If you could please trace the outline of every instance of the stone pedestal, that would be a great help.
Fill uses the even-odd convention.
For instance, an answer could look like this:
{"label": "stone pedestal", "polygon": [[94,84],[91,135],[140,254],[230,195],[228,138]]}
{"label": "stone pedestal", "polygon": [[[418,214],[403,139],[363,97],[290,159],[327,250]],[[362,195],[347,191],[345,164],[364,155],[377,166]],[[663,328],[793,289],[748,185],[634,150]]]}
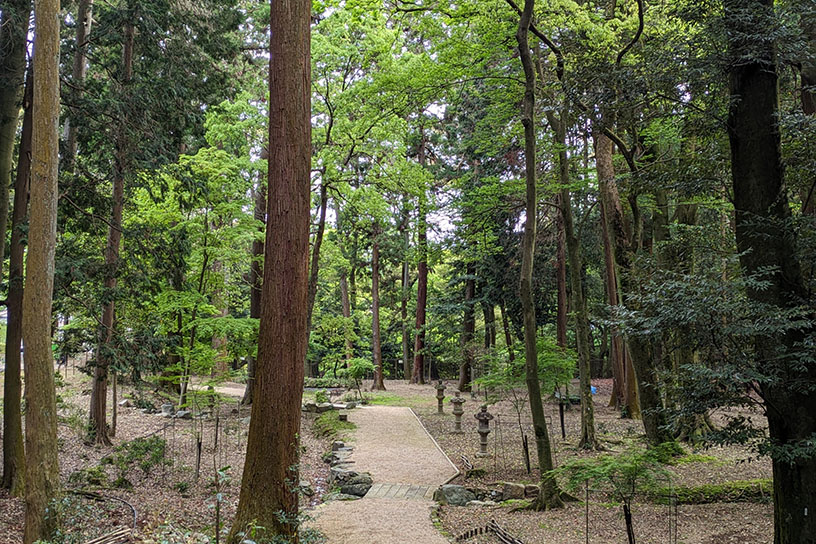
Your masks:
{"label": "stone pedestal", "polygon": [[463,405],[466,400],[460,396],[460,391],[455,391],[455,397],[450,401],[453,405],[453,413],[455,417],[455,427],[453,433],[460,434],[463,432],[461,428],[461,419],[464,412]]}
{"label": "stone pedestal", "polygon": [[438,403],[438,414],[443,414],[443,402],[445,397],[444,392],[446,387],[441,379],[435,386],[437,392],[436,396]]}
{"label": "stone pedestal", "polygon": [[480,411],[474,416],[478,421],[478,432],[480,436],[480,447],[479,452],[475,455],[478,457],[491,457],[487,450],[487,437],[490,432],[489,425],[489,421],[493,419],[494,416],[487,411],[487,405],[482,405]]}

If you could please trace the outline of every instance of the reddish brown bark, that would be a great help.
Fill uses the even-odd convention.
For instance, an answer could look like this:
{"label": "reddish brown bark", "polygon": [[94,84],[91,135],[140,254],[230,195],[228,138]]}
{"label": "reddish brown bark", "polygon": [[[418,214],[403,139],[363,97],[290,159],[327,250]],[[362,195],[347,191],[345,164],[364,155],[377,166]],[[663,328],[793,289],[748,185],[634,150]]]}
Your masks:
{"label": "reddish brown bark", "polygon": [[[250,318],[259,319],[261,311],[261,298],[263,273],[262,266],[264,243],[263,239],[257,238],[252,242],[252,261],[250,271]],[[255,193],[254,214],[254,220],[261,222],[260,231],[264,232],[266,203],[266,186],[262,182]],[[246,406],[252,404],[253,398],[255,375],[256,357],[249,355],[247,362],[247,383],[241,403]]]}
{"label": "reddish brown bark", "polygon": [[373,233],[372,256],[372,346],[374,365],[374,378],[372,388],[374,390],[385,390],[383,379],[383,365],[381,348],[380,329],[380,324],[379,269],[379,229],[375,228]]}
{"label": "reddish brown bark", "polygon": [[256,399],[253,404],[238,508],[228,540],[230,544],[240,543],[250,526],[256,529],[253,539],[260,542],[282,536],[297,544],[298,482],[298,436],[300,428],[304,360],[306,356],[307,324],[311,142],[310,91],[310,25],[311,3],[305,0],[276,0],[271,3],[270,23],[269,120],[269,171],[263,291],[255,389]]}

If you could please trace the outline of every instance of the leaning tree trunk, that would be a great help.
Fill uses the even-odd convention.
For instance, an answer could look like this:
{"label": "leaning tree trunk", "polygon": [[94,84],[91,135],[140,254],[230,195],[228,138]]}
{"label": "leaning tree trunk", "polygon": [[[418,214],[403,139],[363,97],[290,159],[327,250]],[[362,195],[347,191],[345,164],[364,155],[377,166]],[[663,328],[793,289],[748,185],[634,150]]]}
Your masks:
{"label": "leaning tree trunk", "polygon": [[380,336],[380,323],[379,270],[379,228],[375,227],[373,233],[372,256],[372,285],[371,289],[372,301],[372,348],[374,364],[374,378],[372,388],[374,390],[385,390],[385,386],[383,380],[383,366]]}
{"label": "leaning tree trunk", "polygon": [[518,26],[516,36],[526,81],[523,102],[522,122],[524,127],[526,190],[526,216],[523,239],[520,287],[520,295],[523,313],[526,381],[534,430],[541,481],[540,493],[532,505],[534,509],[539,510],[563,506],[557,484],[550,472],[553,468],[552,454],[539,383],[536,336],[537,330],[532,288],[533,263],[534,259],[537,215],[535,126],[534,121],[535,79],[528,41],[528,34],[533,14],[534,0],[526,0]]}
{"label": "leaning tree trunk", "polygon": [[[568,297],[567,299],[566,255],[566,245],[563,215],[559,214],[556,219],[557,231],[556,264],[557,301],[556,324],[556,343],[562,349],[567,347]],[[563,207],[563,203],[559,198],[558,205]]]}
{"label": "leaning tree trunk", "polygon": [[0,242],[0,279],[2,279],[9,200],[9,189],[11,182],[14,146],[17,132],[23,87],[23,79],[26,66],[26,50],[31,4],[30,0],[11,0],[3,3],[0,24]]}
{"label": "leaning tree trunk", "polygon": [[[261,312],[261,299],[263,271],[262,266],[264,243],[261,238],[256,238],[252,244],[252,261],[250,271],[250,318],[259,319]],[[264,232],[266,201],[266,187],[261,183],[255,195],[254,219],[260,223],[259,229],[262,234]],[[246,405],[252,404],[255,379],[256,358],[249,355],[247,363],[247,383],[241,404]]]}
{"label": "leaning tree trunk", "polygon": [[10,491],[13,496],[21,496],[24,490],[25,458],[22,424],[21,401],[21,357],[20,352],[22,336],[23,269],[24,247],[23,240],[27,211],[30,174],[32,135],[32,111],[33,77],[30,69],[27,75],[24,99],[25,110],[14,190],[14,201],[11,230],[12,229],[9,262],[9,283],[7,299],[8,320],[6,334],[3,413],[3,467],[2,486]]}
{"label": "leaning tree trunk", "polygon": [[26,269],[26,287],[24,291],[23,339],[25,347],[25,401],[28,408],[25,414],[25,452],[28,465],[37,469],[27,471],[25,485],[25,511],[24,544],[32,544],[36,541],[50,541],[54,535],[57,519],[52,507],[59,493],[59,479],[56,400],[53,357],[51,346],[52,298],[54,281],[58,188],[59,139],[58,133],[59,107],[59,0],[36,0],[35,5],[34,63],[33,123],[32,130],[31,202]]}
{"label": "leaning tree trunk", "polygon": [[474,310],[475,288],[475,275],[476,271],[474,263],[468,263],[466,270],[466,275],[464,299],[463,331],[460,342],[462,350],[462,361],[459,368],[459,373],[458,390],[461,392],[466,392],[471,390],[471,375],[474,364],[473,343],[475,332],[475,314]]}
{"label": "leaning tree trunk", "polygon": [[[779,127],[778,86],[774,42],[761,36],[744,42],[743,36],[756,36],[757,28],[770,33],[768,21],[773,17],[773,0],[729,0],[725,2],[725,18],[735,27],[731,29],[730,55],[739,61],[731,64],[729,89],[732,99],[728,120],[733,184],[737,248],[744,273],[749,276],[764,272],[765,288],[750,287],[746,292],[751,299],[780,313],[806,302],[807,295],[800,267],[783,173]],[[760,384],[765,402],[770,436],[775,449],[790,448],[797,452],[816,435],[816,366],[803,361],[802,345],[813,332],[812,326],[807,330],[797,329],[771,336],[757,336],[755,345],[763,372],[769,377]],[[812,541],[816,531],[816,459],[812,456],[773,456],[774,544],[799,544]]]}
{"label": "leaning tree trunk", "polygon": [[[124,188],[129,150],[128,139],[125,126],[121,126],[117,132],[115,146],[113,185],[113,205],[105,252],[105,267],[104,290],[106,300],[101,317],[100,338],[96,361],[90,408],[90,433],[96,444],[111,445],[106,418],[108,375],[113,347],[115,310],[114,294],[117,284],[117,274],[122,234],[122,218],[124,202]],[[132,78],[133,62],[133,51],[135,31],[133,24],[127,21],[124,28],[122,87],[126,89]],[[124,125],[124,118],[120,123]]]}
{"label": "leaning tree trunk", "polygon": [[271,3],[270,23],[269,112],[269,172],[264,274],[258,360],[256,371],[256,399],[253,403],[238,507],[228,540],[228,544],[236,544],[244,540],[247,530],[252,527],[256,530],[251,539],[258,541],[272,540],[279,536],[293,544],[298,544],[298,458],[304,362],[306,356],[310,203],[309,199],[311,151],[310,78],[310,35],[311,3],[306,0],[276,0]]}

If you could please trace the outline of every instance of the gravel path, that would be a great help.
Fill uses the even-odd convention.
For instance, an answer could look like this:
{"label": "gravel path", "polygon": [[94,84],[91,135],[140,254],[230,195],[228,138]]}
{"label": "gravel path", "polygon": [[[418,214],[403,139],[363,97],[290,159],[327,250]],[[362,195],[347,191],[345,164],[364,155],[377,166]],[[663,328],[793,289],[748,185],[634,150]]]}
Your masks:
{"label": "gravel path", "polygon": [[[357,425],[353,438],[354,451],[351,457],[357,470],[370,472],[376,483],[395,483],[437,487],[458,474],[456,469],[438,447],[411,410],[406,407],[373,406],[352,410],[348,419]],[[315,510],[312,524],[326,536],[328,544],[358,544],[362,542],[373,544],[444,544],[448,542],[434,527],[430,517],[434,502],[427,499],[366,498],[355,501],[334,501],[322,505]]]}

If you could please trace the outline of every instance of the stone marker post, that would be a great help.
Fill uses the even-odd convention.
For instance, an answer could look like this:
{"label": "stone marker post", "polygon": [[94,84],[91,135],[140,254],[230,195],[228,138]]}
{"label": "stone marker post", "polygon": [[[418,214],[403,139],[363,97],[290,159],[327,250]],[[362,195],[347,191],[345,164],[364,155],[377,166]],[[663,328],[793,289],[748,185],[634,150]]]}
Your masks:
{"label": "stone marker post", "polygon": [[461,424],[461,419],[464,412],[463,407],[463,403],[467,401],[460,396],[460,391],[455,391],[455,397],[450,401],[453,405],[453,413],[455,417],[455,428],[453,432],[458,434],[462,433]]}
{"label": "stone marker post", "polygon": [[478,432],[480,436],[480,449],[476,456],[479,457],[489,457],[490,455],[487,450],[487,436],[490,432],[489,425],[489,421],[495,417],[487,411],[487,404],[481,406],[480,412],[479,412],[474,416],[478,421]]}
{"label": "stone marker post", "polygon": [[443,402],[445,397],[444,392],[446,388],[441,378],[435,386],[437,392],[436,396],[438,403],[438,414],[443,414]]}

